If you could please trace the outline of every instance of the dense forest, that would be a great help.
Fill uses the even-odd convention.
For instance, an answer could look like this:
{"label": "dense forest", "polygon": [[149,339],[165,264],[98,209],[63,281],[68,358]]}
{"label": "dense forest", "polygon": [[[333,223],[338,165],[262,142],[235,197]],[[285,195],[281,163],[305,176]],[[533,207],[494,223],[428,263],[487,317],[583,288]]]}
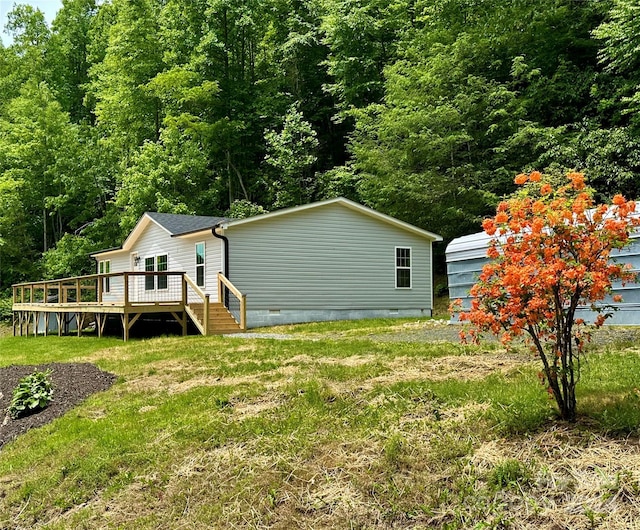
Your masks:
{"label": "dense forest", "polygon": [[634,198],[640,195],[640,49],[640,7],[635,0],[65,0],[50,28],[39,10],[16,3],[3,30],[14,38],[12,45],[0,45],[0,291],[21,280],[74,275],[92,270],[88,252],[118,245],[144,211],[242,216],[342,195],[449,238],[479,230],[479,219],[491,212],[498,198],[513,191],[513,175],[532,168],[559,173],[571,168],[585,172],[603,200],[617,191]]}

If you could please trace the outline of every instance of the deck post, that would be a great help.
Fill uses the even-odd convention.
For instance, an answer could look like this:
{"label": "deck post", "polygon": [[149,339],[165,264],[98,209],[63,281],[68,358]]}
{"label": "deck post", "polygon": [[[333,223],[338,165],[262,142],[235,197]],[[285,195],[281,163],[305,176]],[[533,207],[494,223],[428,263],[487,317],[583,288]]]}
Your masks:
{"label": "deck post", "polygon": [[242,330],[246,330],[246,296],[247,295],[243,294],[240,300],[240,327]]}
{"label": "deck post", "polygon": [[124,299],[125,311],[127,310],[126,309],[129,304],[129,273],[124,271],[123,275],[124,287]]}
{"label": "deck post", "polygon": [[184,274],[182,276],[182,304],[183,308],[187,306],[188,302],[188,286],[187,281]]}
{"label": "deck post", "polygon": [[206,294],[205,296],[203,310],[203,331],[205,336],[209,334],[209,324],[210,316],[209,318],[210,310],[210,295]]}

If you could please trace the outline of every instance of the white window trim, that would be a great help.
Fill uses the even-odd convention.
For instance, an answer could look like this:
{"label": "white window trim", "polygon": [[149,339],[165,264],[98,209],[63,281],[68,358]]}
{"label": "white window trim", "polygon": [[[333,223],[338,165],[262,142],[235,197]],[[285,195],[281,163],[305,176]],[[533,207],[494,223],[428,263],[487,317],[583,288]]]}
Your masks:
{"label": "white window trim", "polygon": [[[111,259],[103,260],[98,262],[98,274],[107,274],[111,272]],[[102,281],[103,285],[102,286],[102,292],[108,294],[110,293],[110,278],[103,278]]]}
{"label": "white window trim", "polygon": [[[167,252],[155,255],[155,262],[156,272],[169,272],[169,257]],[[155,286],[156,290],[160,291],[164,291],[169,289],[169,277],[167,276],[164,277],[166,282],[166,287],[161,288],[157,286],[160,280],[160,276],[156,276]],[[162,271],[158,271],[158,258],[163,256],[167,257],[166,258],[166,269]]]}
{"label": "white window trim", "polygon": [[[143,272],[155,272],[156,266],[156,255],[148,255],[143,258]],[[147,286],[147,282],[149,277],[145,275],[144,278],[144,288],[145,292],[156,291],[156,280],[155,282],[156,277],[154,276],[151,277],[153,281],[153,287],[149,288]],[[153,270],[147,270],[147,260],[153,259]]]}
{"label": "white window trim", "polygon": [[[194,256],[195,260],[195,282],[198,287],[206,287],[207,280],[206,275],[206,266],[207,262],[206,255],[206,241],[195,242],[194,248],[195,254]],[[197,249],[198,245],[203,245],[203,264],[197,264],[197,258],[198,254]],[[201,285],[198,284],[198,267],[202,267],[203,271],[203,284]]]}
{"label": "white window trim", "polygon": [[[146,272],[165,272],[169,271],[169,256],[167,252],[157,253],[159,254],[148,255],[143,258],[143,270]],[[153,288],[147,288],[147,282],[146,284],[147,277],[145,276],[144,290],[147,292],[154,291],[164,291],[169,288],[167,275],[167,287],[161,288],[158,287],[158,277],[156,274],[153,278]],[[166,256],[167,267],[166,271],[158,271],[158,257],[162,256]],[[148,259],[153,259],[153,271],[148,271],[146,267],[146,263]]]}
{"label": "white window trim", "polygon": [[[394,249],[394,279],[395,289],[402,290],[411,290],[413,287],[413,254],[412,247],[408,246],[396,246]],[[410,264],[409,267],[398,267],[398,249],[409,249],[409,260]],[[409,287],[402,287],[398,286],[398,270],[406,270],[409,269]]]}

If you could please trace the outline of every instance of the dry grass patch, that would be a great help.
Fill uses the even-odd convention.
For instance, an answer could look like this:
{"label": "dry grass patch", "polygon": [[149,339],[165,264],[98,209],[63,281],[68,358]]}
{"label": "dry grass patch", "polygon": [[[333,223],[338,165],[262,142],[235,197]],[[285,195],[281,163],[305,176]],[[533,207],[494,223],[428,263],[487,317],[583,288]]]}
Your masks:
{"label": "dry grass patch", "polygon": [[[514,478],[505,477],[506,487],[501,492],[502,502],[509,506],[511,512],[521,514],[513,520],[512,528],[570,528],[574,529],[601,528],[631,529],[640,527],[640,441],[636,438],[611,438],[566,426],[555,426],[541,433],[519,440],[489,440],[479,446],[470,459],[470,464],[480,476],[491,477],[507,463],[520,463],[520,472],[511,464],[515,471]],[[526,484],[518,484],[518,473],[528,473]]]}

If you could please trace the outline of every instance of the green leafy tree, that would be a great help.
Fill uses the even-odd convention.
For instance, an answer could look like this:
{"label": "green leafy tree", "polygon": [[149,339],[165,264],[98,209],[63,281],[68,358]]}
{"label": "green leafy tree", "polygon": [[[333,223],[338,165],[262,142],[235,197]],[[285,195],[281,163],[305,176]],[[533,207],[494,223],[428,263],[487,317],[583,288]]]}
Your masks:
{"label": "green leafy tree", "polygon": [[229,209],[224,215],[233,219],[243,219],[263,214],[268,212],[261,206],[244,199],[240,199],[235,201],[234,201]]}
{"label": "green leafy tree", "polygon": [[45,278],[50,279],[78,276],[88,274],[95,273],[95,263],[88,254],[99,249],[99,248],[87,238],[82,236],[70,233],[66,233],[57,243],[55,247],[50,249],[43,254],[42,261],[42,267]]}
{"label": "green leafy tree", "polygon": [[109,142],[122,151],[124,161],[129,151],[146,141],[159,139],[162,117],[158,99],[144,90],[144,86],[159,72],[163,69],[162,51],[158,37],[158,26],[155,11],[156,5],[150,0],[115,0],[113,4],[114,22],[107,30],[108,40],[103,59],[90,67],[90,91],[95,103],[95,113],[99,125],[105,129],[108,135]]}
{"label": "green leafy tree", "polygon": [[640,29],[640,7],[636,2],[628,0],[616,0],[608,15],[608,20],[599,25],[593,32],[594,36],[602,41],[603,45],[599,52],[599,57],[607,71],[615,75],[618,80],[618,90],[617,94],[618,102],[636,129],[640,126],[637,116],[637,112],[640,108],[640,52],[637,45],[637,36]]}
{"label": "green leafy tree", "polygon": [[273,177],[271,188],[273,197],[273,205],[277,208],[292,206],[309,202],[315,186],[310,170],[316,159],[315,152],[318,146],[317,134],[296,107],[292,105],[285,116],[281,131],[270,130],[265,133],[265,140],[267,144],[267,154],[265,158],[266,163],[277,170],[277,175]]}
{"label": "green leafy tree", "polygon": [[329,55],[327,59],[328,70],[334,80],[327,87],[345,109],[352,107],[360,108],[367,105],[380,102],[384,94],[384,68],[396,59],[396,50],[399,35],[410,22],[411,11],[409,2],[402,0],[389,1],[385,0],[335,0],[324,3],[325,10],[321,28],[324,34],[324,43],[329,47]]}
{"label": "green leafy tree", "polygon": [[25,181],[10,173],[6,172],[0,175],[0,292],[14,283],[32,275],[36,272],[34,265],[35,246],[32,235],[29,230],[30,220],[28,207],[23,203]]}
{"label": "green leafy tree", "polygon": [[85,120],[91,120],[91,114],[85,103],[86,90],[89,80],[88,72],[90,65],[88,54],[88,49],[90,42],[90,29],[97,12],[97,5],[95,0],[63,0],[62,7],[58,12],[52,26],[52,33],[47,48],[46,67],[48,80],[64,110],[69,113],[71,120],[76,123]]}
{"label": "green leafy tree", "polygon": [[0,150],[4,155],[0,161],[0,172],[17,182],[24,182],[22,203],[29,206],[30,216],[34,219],[40,219],[40,236],[33,239],[40,242],[42,250],[46,251],[62,234],[64,222],[61,211],[55,203],[57,198],[66,192],[61,177],[69,161],[73,160],[73,152],[77,132],[45,83],[36,84],[32,82],[24,86],[19,97],[15,98],[7,105],[5,118],[0,118]]}
{"label": "green leafy tree", "polygon": [[121,225],[124,233],[131,230],[142,214],[146,211],[189,214],[200,213],[201,203],[200,191],[208,175],[206,158],[198,141],[182,133],[178,128],[167,128],[163,130],[160,142],[147,142],[133,154],[130,165],[122,176],[122,182],[116,198],[116,204],[121,210]]}

